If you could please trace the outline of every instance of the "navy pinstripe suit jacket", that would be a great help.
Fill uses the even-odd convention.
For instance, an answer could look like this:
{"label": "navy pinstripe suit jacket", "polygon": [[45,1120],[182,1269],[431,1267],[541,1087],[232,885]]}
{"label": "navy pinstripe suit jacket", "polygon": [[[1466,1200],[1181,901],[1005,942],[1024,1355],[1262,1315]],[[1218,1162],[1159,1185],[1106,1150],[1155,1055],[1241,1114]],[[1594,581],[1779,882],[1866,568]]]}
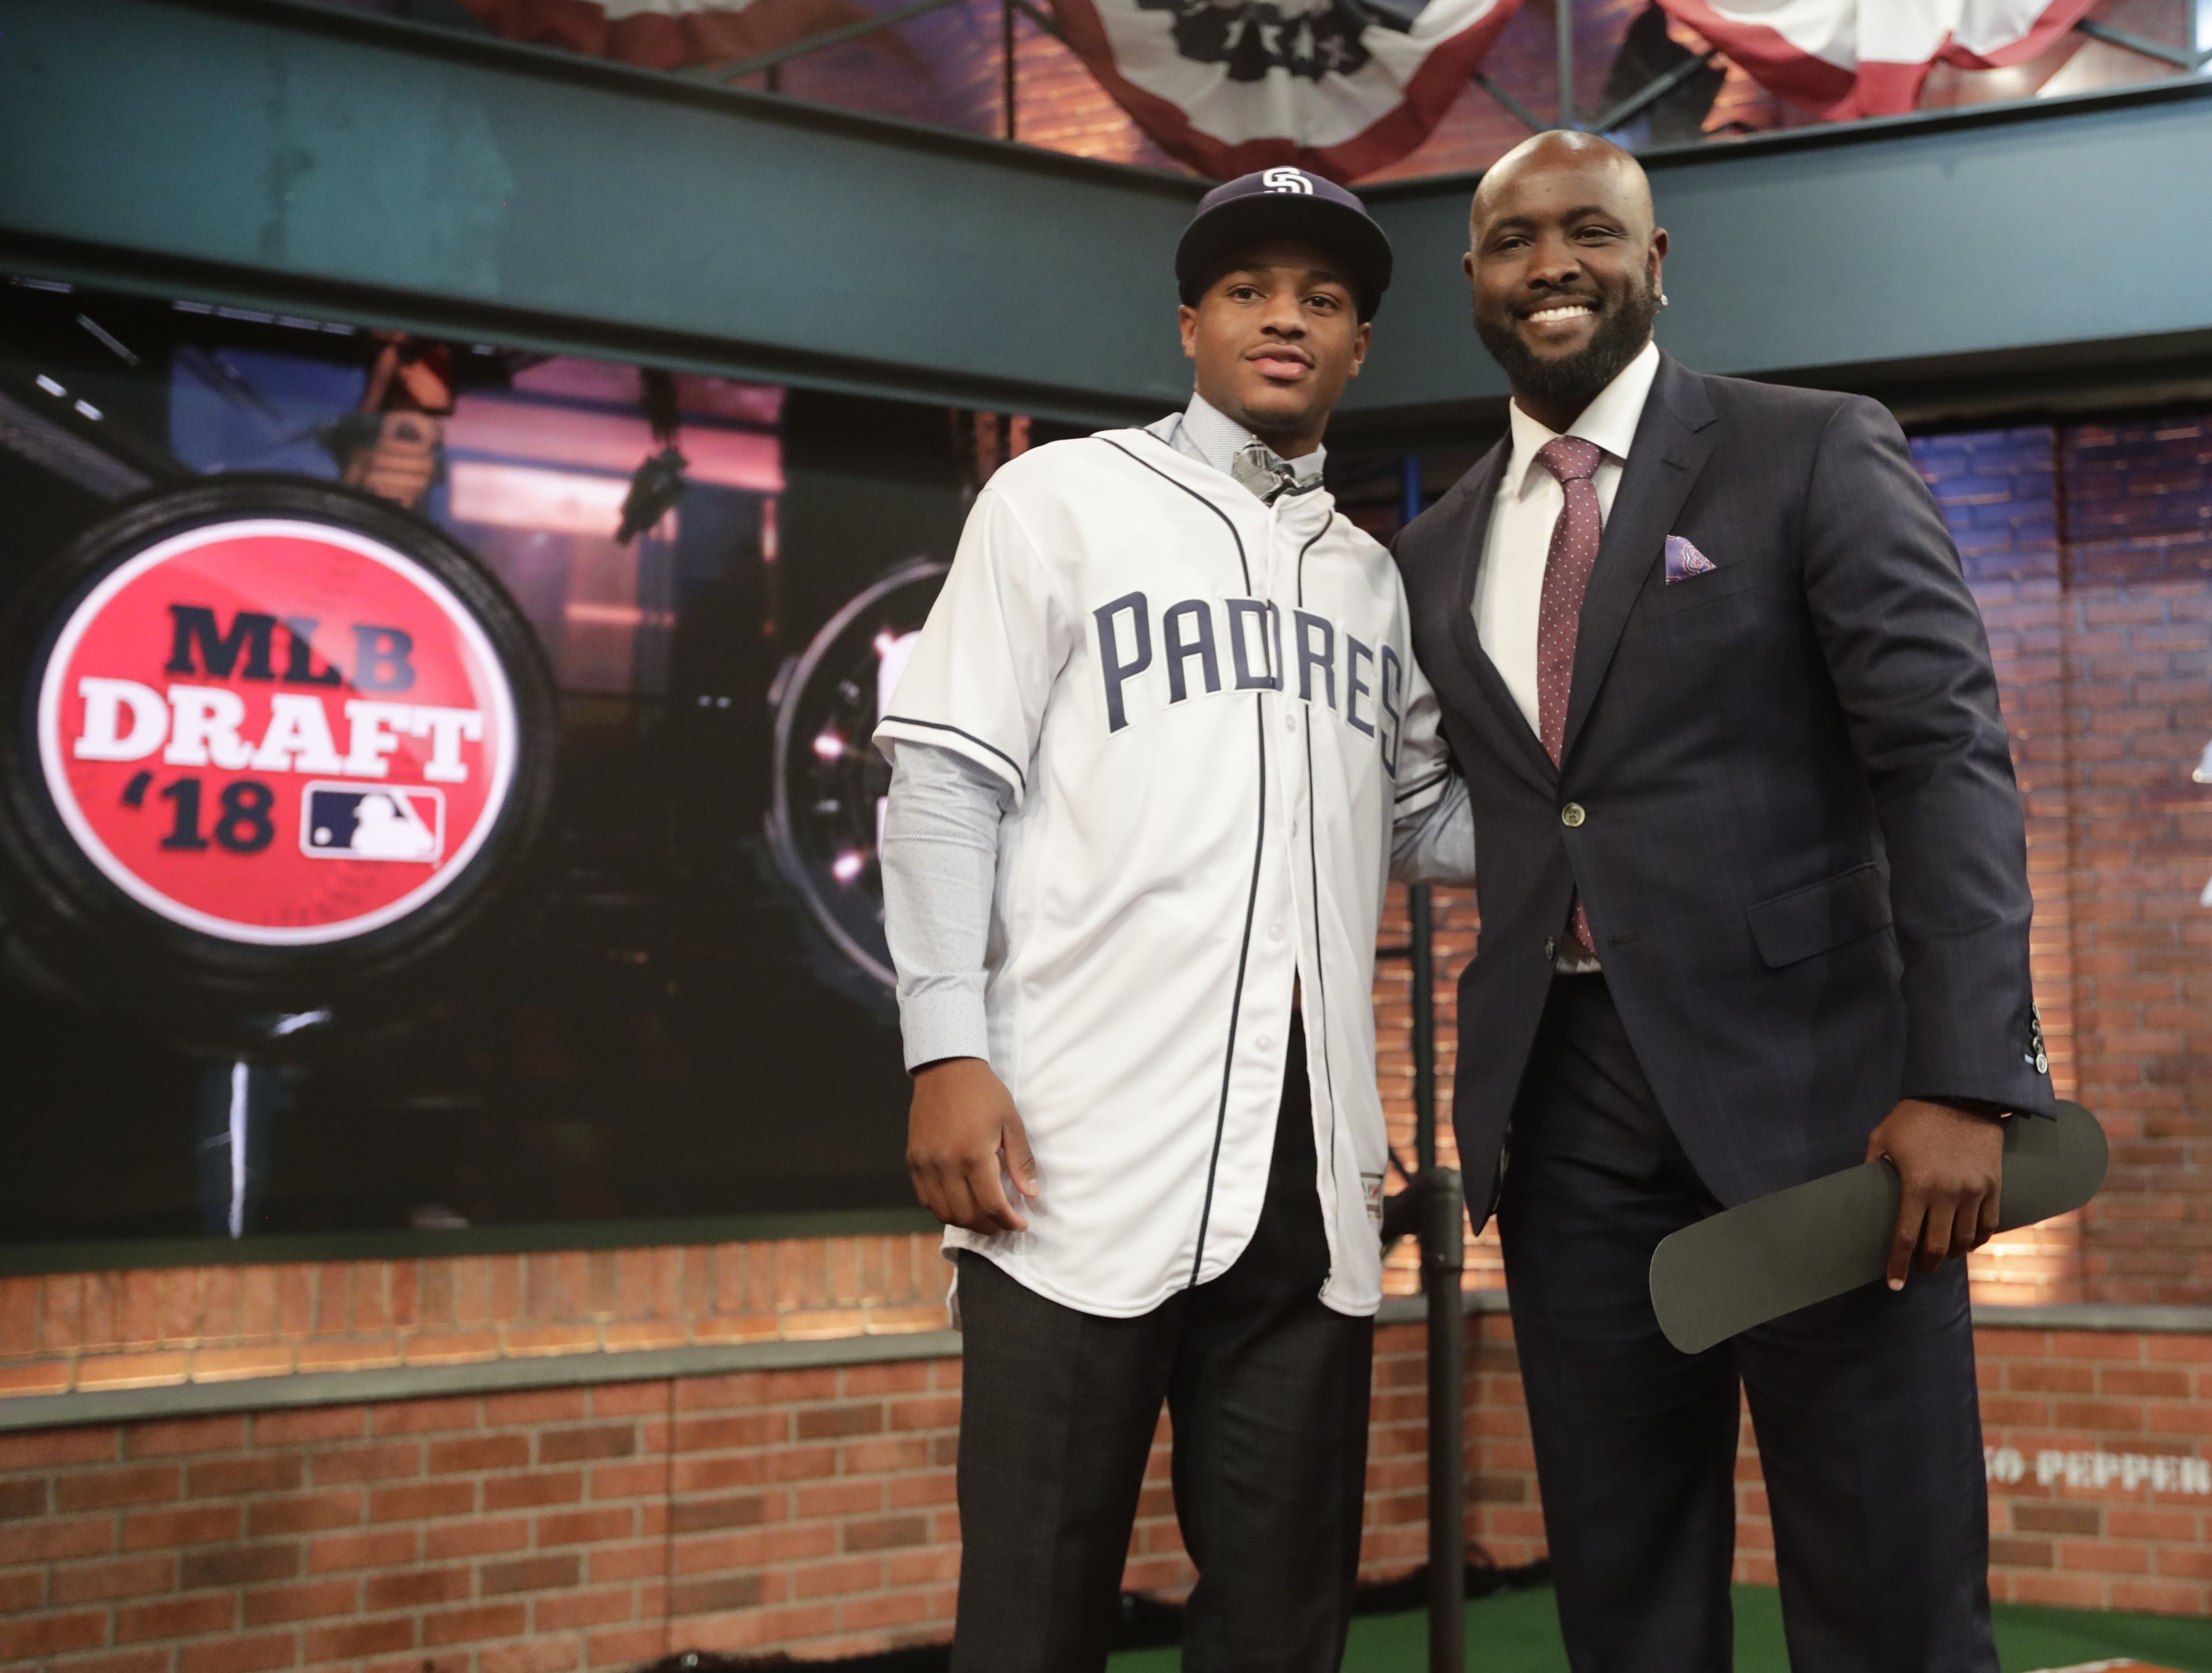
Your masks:
{"label": "navy pinstripe suit jacket", "polygon": [[[1662,356],[1583,603],[1562,765],[1556,769],[1479,643],[1471,612],[1476,571],[1510,439],[1503,440],[1395,543],[1412,604],[1414,650],[1442,700],[1447,735],[1470,790],[1477,833],[1480,951],[1461,978],[1454,1115],[1471,1203],[1489,1203],[1512,1103],[1540,1017],[1572,890],[1581,889],[1613,999],[1666,1118],[1710,1190],[1730,1205],[1861,1161],[1867,1134],[1902,1095],[1952,1096],[2049,1114],[2053,1102],[2031,1003],[2024,827],[1984,627],[1939,512],[1890,414],[1870,399],[1700,375]],[[1686,536],[1716,567],[1669,584],[1662,558],[1668,535]]]}

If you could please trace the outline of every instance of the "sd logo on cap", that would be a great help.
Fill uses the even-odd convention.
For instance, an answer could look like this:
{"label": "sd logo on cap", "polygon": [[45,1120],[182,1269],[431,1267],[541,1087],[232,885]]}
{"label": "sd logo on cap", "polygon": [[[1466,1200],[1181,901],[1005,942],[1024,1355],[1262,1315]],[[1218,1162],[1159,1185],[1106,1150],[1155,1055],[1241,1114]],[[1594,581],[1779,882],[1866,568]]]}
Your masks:
{"label": "sd logo on cap", "polygon": [[1389,241],[1356,195],[1340,185],[1295,167],[1282,166],[1249,173],[1219,185],[1206,195],[1177,246],[1175,266],[1181,300],[1194,306],[1212,281],[1259,241],[1275,237],[1295,238],[1326,250],[1345,264],[1363,322],[1374,317],[1392,276],[1393,256]]}

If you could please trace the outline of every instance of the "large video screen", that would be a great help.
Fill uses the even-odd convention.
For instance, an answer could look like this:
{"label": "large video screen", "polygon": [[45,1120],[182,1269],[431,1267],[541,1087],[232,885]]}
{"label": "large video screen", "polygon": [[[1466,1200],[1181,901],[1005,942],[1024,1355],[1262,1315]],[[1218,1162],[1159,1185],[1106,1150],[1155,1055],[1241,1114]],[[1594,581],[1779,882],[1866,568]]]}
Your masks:
{"label": "large video screen", "polygon": [[[263,516],[272,482],[349,488],[466,549],[532,639],[551,692],[551,794],[532,840],[448,947],[369,976],[327,1006],[231,1025],[220,985],[166,1012],[113,976],[88,985],[51,924],[0,925],[1,1239],[11,1243],[559,1224],[909,1204],[902,1159],[906,1098],[874,857],[886,773],[866,739],[943,572],[996,421],[654,369],[15,279],[0,300],[0,614],[52,607],[40,586],[60,555],[149,495],[228,483],[242,517]],[[471,787],[374,782],[412,720],[433,779],[464,773],[476,710],[386,700],[414,637],[309,641],[278,606],[179,604],[140,634],[167,664],[69,676],[73,730],[89,827],[143,830],[150,912],[212,881],[251,918],[256,876],[321,886],[343,857],[364,876],[435,864]],[[165,767],[231,738],[240,760],[300,767],[273,792]],[[208,670],[262,675],[288,718],[232,727]],[[372,732],[348,752],[338,698]],[[0,878],[0,900],[35,900],[36,880]]]}

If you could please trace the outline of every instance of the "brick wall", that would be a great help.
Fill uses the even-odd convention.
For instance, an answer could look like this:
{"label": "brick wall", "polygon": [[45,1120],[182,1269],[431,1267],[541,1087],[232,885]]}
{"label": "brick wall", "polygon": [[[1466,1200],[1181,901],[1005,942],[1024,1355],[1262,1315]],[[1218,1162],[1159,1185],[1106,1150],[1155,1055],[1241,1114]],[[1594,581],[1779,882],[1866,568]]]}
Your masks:
{"label": "brick wall", "polygon": [[[682,1648],[836,1654],[949,1634],[959,1554],[952,1482],[961,1363],[939,1359],[61,1428],[0,1436],[0,1664],[70,1673],[243,1673],[307,1667],[428,1673],[544,1673],[633,1665]],[[1399,1326],[1380,1336],[1366,1569],[1379,1577],[1418,1565],[1425,1545],[1425,1370],[1419,1328]],[[1177,1592],[1192,1579],[1173,1522],[1164,1423],[1144,1495],[1127,1580],[1133,1588]]]}
{"label": "brick wall", "polygon": [[233,1673],[313,1666],[532,1673],[643,1663],[678,1644],[730,1648],[799,1643],[831,1650],[943,1625],[957,1559],[950,1499],[959,1362],[921,1361],[61,1429],[0,1438],[0,1661],[95,1673]]}
{"label": "brick wall", "polygon": [[[959,1563],[952,1473],[960,1368],[957,1360],[916,1361],[67,1428],[0,1437],[0,1664],[54,1673],[259,1673],[259,1670],[360,1668],[366,1673],[560,1673],[633,1665],[685,1648],[835,1655],[946,1635]],[[2212,1340],[2202,1336],[2002,1328],[1979,1332],[1991,1489],[1995,1594],[2017,1601],[2202,1615],[2211,1611]],[[1469,1534],[1503,1565],[1531,1561],[1546,1548],[1509,1320],[1493,1313],[1468,1321]],[[1379,1333],[1363,1572],[1381,1579],[1418,1566],[1425,1545],[1425,1385],[1420,1329],[1401,1324]],[[1164,1425],[1140,1507],[1126,1584],[1171,1593],[1189,1584],[1169,1499]],[[1739,1579],[1772,1583],[1771,1534],[1747,1423],[1740,1470]]]}
{"label": "brick wall", "polygon": [[2212,912],[2200,898],[2212,873],[2212,786],[2192,778],[2212,737],[2212,451],[2205,421],[2193,416],[1923,438],[1915,451],[1948,515],[1990,627],[2027,812],[2037,909],[2035,977],[2060,1085],[2100,1114],[2113,1143],[2112,1173],[2078,1228],[2058,1227],[1996,1253],[1978,1269],[1984,1298],[2037,1299],[2199,1304],[2212,1299]]}
{"label": "brick wall", "polygon": [[947,1273],[933,1234],[799,1240],[716,1246],[335,1263],[194,1267],[0,1278],[0,1397],[228,1381],[246,1378],[408,1366],[441,1366],[731,1343],[900,1333],[944,1329]]}

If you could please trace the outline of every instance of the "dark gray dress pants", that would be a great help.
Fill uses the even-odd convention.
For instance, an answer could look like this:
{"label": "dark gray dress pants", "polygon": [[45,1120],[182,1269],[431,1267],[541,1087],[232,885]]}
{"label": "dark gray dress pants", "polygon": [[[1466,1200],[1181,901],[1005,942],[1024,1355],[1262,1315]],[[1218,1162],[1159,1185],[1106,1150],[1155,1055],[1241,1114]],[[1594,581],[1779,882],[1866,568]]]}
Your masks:
{"label": "dark gray dress pants", "polygon": [[1964,1264],[1911,1276],[1900,1295],[1877,1283],[1786,1317],[1695,1356],[1680,1354],[1662,1337],[1648,1295],[1648,1262],[1662,1236],[1717,1209],[1661,1115],[1601,976],[1557,978],[1514,1110],[1510,1158],[1498,1215],[1563,1630],[1573,1673],[1729,1673],[1739,1379],[1748,1402],[1763,1464],[1793,1673],[1996,1673],[1987,1595],[1986,1489]]}
{"label": "dark gray dress pants", "polygon": [[1091,1673],[1106,1662],[1142,1479],[1164,1399],[1173,1418],[1173,1491],[1182,1539],[1200,1576],[1187,1610],[1182,1665],[1194,1673],[1334,1673],[1342,1660],[1358,1561],[1365,1469],[1372,1321],[1337,1314],[1317,1300],[1330,1270],[1319,1201],[1303,1041],[1295,1030],[1263,1213],[1250,1244],[1227,1273],[1134,1318],[1087,1315],[1035,1294],[974,1251],[960,1255],[958,1282],[964,1361],[957,1492],[963,1543],[953,1673]]}

